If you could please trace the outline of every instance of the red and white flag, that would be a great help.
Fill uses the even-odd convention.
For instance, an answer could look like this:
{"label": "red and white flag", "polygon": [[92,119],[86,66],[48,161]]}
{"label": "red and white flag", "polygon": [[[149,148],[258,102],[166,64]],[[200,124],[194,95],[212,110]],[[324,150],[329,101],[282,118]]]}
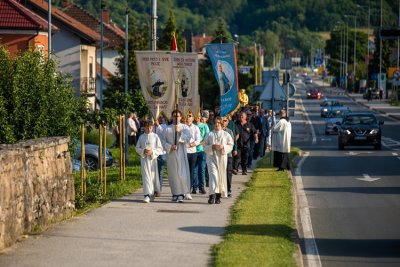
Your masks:
{"label": "red and white flag", "polygon": [[175,32],[172,33],[171,46],[171,51],[179,52],[178,51],[177,43],[176,39]]}

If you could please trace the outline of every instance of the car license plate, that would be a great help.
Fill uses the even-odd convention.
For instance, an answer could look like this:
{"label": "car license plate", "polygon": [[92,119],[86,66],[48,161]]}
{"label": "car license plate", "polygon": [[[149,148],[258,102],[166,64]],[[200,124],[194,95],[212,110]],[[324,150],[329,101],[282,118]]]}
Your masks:
{"label": "car license plate", "polygon": [[365,140],[368,138],[365,136],[355,136],[354,139],[357,140]]}

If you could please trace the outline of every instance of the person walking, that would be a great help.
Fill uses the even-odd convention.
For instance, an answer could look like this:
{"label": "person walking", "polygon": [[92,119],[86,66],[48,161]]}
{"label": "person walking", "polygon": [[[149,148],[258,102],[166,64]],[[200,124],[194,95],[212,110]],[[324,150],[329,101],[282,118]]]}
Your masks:
{"label": "person walking", "polygon": [[258,143],[257,131],[253,125],[247,121],[247,117],[246,112],[242,111],[240,115],[239,121],[236,122],[236,127],[237,125],[238,132],[237,132],[239,136],[237,142],[238,149],[237,151],[237,155],[234,159],[234,173],[236,174],[238,171],[239,163],[242,168],[242,174],[247,176],[247,161],[249,156],[250,146],[250,137],[253,136],[255,140],[255,143]]}
{"label": "person walking", "polygon": [[260,109],[257,118],[259,127],[258,136],[259,142],[258,147],[259,151],[258,153],[260,157],[264,157],[265,155],[266,145],[267,131],[267,119],[265,115],[265,113],[263,109]]}
{"label": "person walking", "polygon": [[205,137],[207,136],[210,131],[208,126],[207,123],[207,113],[203,112],[198,114],[198,117],[196,121],[196,125],[199,127],[200,133],[200,143],[197,147],[196,145],[196,150],[198,154],[197,160],[198,172],[198,181],[199,193],[204,194],[206,194],[205,185],[206,187],[206,154],[205,154],[203,145]]}
{"label": "person walking", "polygon": [[131,112],[128,118],[128,125],[127,129],[128,139],[128,144],[131,145],[136,145],[136,137],[138,133],[138,130],[137,125],[134,119],[135,118],[135,114],[132,112]]}
{"label": "person walking", "polygon": [[178,110],[174,110],[172,113],[173,123],[165,128],[163,132],[162,143],[167,155],[167,170],[169,183],[172,195],[172,201],[183,203],[185,195],[190,194],[190,176],[189,165],[187,157],[187,144],[189,144],[192,137],[190,131],[186,125],[181,123],[182,113]]}
{"label": "person walking", "polygon": [[[199,187],[198,174],[198,155],[196,147],[200,144],[200,131],[199,127],[194,124],[193,125],[194,117],[193,113],[189,112],[186,117],[186,124],[191,134],[191,138],[188,144],[186,145],[187,149],[187,154],[189,166],[190,176],[190,182],[191,194],[196,194]],[[192,195],[185,196],[190,199]]]}
{"label": "person walking", "polygon": [[[156,191],[155,196],[160,198],[162,189],[163,183],[163,174],[164,166],[166,158],[166,153],[164,149],[163,148],[163,152],[157,157],[157,161],[159,177],[160,187],[160,191]],[[161,115],[156,119],[155,124],[153,130],[158,136],[159,137],[161,141],[162,139],[164,129],[167,127],[163,115]]]}
{"label": "person walking", "polygon": [[221,204],[221,197],[227,197],[227,179],[226,175],[228,154],[232,151],[234,142],[233,143],[233,139],[229,133],[223,130],[222,121],[221,117],[216,117],[214,121],[214,130],[207,135],[205,139],[204,146],[204,150],[207,154],[207,167],[209,171],[210,182],[209,187],[209,195],[208,204]]}
{"label": "person walking", "polygon": [[229,116],[226,116],[222,118],[222,126],[224,131],[228,132],[231,136],[233,140],[234,144],[233,145],[232,152],[228,153],[227,162],[227,168],[226,173],[227,179],[227,183],[228,197],[232,197],[232,180],[233,172],[232,174],[233,168],[233,155],[237,155],[237,148],[236,137],[233,131],[228,127],[230,120],[229,121]]}
{"label": "person walking", "polygon": [[272,150],[274,151],[273,155],[274,161],[273,159],[274,167],[278,167],[277,171],[290,170],[290,164],[289,155],[291,147],[291,124],[289,121],[286,110],[280,110],[280,120],[277,122],[272,131]]}
{"label": "person walking", "polygon": [[266,144],[267,150],[271,150],[271,146],[272,130],[276,122],[276,121],[273,110],[271,109],[269,109],[267,115],[267,139]]}
{"label": "person walking", "polygon": [[162,154],[163,150],[162,144],[157,134],[152,132],[153,122],[149,120],[144,123],[144,129],[145,133],[140,136],[135,148],[140,157],[141,161],[141,169],[144,200],[145,203],[148,203],[152,200],[154,200],[155,192],[160,192],[160,187],[157,162],[157,157]]}

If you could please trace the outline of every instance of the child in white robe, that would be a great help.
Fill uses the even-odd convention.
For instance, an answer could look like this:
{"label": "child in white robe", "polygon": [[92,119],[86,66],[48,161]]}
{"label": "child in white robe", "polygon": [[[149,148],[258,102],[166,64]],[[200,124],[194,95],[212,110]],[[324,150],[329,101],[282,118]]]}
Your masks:
{"label": "child in white robe", "polygon": [[145,130],[144,134],[140,135],[139,139],[136,145],[136,152],[140,155],[141,161],[142,185],[143,186],[144,202],[147,203],[154,200],[154,196],[155,192],[159,192],[160,190],[159,176],[158,172],[157,157],[163,153],[163,149],[161,141],[158,136],[158,135],[152,132],[153,125],[153,121],[146,121],[144,125]]}
{"label": "child in white robe", "polygon": [[227,185],[227,160],[228,154],[232,151],[234,143],[233,139],[229,133],[223,130],[222,121],[221,117],[216,117],[214,121],[214,130],[207,135],[204,141],[204,150],[207,155],[206,161],[209,174],[209,195],[208,204],[221,204],[221,196],[226,197],[228,192]]}

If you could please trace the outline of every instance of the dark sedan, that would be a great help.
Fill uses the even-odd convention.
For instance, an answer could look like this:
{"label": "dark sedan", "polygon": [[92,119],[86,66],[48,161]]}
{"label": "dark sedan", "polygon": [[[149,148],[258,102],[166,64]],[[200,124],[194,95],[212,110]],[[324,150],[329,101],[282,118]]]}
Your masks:
{"label": "dark sedan", "polygon": [[340,125],[338,133],[338,149],[343,150],[345,146],[359,146],[359,145],[363,146],[372,145],[375,149],[380,150],[381,148],[381,125],[383,125],[383,121],[378,121],[374,114],[365,112],[366,113],[350,113],[344,117],[343,121]]}
{"label": "dark sedan", "polygon": [[319,99],[317,100],[321,99],[322,95],[320,91],[317,89],[309,89],[307,93],[307,99]]}
{"label": "dark sedan", "polygon": [[[90,171],[97,170],[99,167],[99,147],[98,145],[90,144],[85,144],[85,165],[89,172]],[[81,144],[79,141],[74,152],[74,154],[73,158],[77,160],[81,160]],[[112,165],[114,161],[114,160],[111,153],[107,148],[106,153],[106,166],[108,167]]]}

